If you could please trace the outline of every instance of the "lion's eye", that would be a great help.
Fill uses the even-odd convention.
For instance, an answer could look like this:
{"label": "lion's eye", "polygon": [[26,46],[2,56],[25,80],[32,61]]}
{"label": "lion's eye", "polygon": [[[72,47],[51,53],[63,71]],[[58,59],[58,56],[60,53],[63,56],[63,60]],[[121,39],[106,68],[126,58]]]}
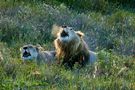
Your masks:
{"label": "lion's eye", "polygon": [[69,29],[72,30],[73,30],[73,28]]}

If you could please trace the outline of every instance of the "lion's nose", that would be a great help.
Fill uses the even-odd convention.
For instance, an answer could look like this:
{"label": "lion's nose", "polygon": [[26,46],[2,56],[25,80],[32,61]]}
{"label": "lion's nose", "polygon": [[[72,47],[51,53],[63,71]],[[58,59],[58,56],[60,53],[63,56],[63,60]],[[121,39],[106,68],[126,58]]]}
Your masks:
{"label": "lion's nose", "polygon": [[63,25],[62,28],[67,28],[67,26],[65,25]]}
{"label": "lion's nose", "polygon": [[23,49],[27,49],[27,47],[23,47]]}

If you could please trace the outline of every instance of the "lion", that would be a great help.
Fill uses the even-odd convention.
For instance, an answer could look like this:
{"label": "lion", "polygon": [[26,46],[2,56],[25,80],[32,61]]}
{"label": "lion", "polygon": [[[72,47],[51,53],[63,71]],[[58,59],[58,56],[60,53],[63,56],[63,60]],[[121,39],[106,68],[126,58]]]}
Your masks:
{"label": "lion", "polygon": [[36,46],[29,44],[28,45],[24,45],[24,46],[20,48],[21,53],[21,57],[24,61],[29,60],[36,60],[36,61],[39,65],[42,61],[46,63],[52,63],[55,58],[55,56],[56,52],[54,51],[43,51],[41,48],[43,47]]}
{"label": "lion", "polygon": [[[60,64],[61,63],[63,65],[72,69],[77,62],[81,67],[82,67],[86,65],[86,64],[90,62],[91,63],[95,62],[96,58],[96,53],[89,50],[88,46],[84,40],[83,37],[84,35],[85,34],[80,31],[73,31],[75,30],[71,27],[67,26],[61,26],[60,28],[60,25],[57,31],[56,39],[54,40],[54,44],[56,51],[56,57]],[[53,32],[55,32],[54,30]]]}

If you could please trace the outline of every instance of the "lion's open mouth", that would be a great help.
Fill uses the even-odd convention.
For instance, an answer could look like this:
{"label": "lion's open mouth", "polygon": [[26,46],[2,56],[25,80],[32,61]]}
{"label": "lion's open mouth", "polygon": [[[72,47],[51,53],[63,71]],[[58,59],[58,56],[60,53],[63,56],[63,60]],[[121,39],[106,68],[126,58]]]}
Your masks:
{"label": "lion's open mouth", "polygon": [[64,37],[69,36],[68,33],[63,30],[61,34],[61,37]]}
{"label": "lion's open mouth", "polygon": [[25,51],[23,54],[23,57],[27,57],[32,55],[30,53]]}

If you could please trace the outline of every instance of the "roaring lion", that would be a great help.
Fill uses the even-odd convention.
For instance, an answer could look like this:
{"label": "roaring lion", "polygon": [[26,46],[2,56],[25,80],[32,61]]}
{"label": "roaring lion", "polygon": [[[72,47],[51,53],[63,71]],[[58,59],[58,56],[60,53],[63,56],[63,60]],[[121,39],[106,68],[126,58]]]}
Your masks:
{"label": "roaring lion", "polygon": [[41,62],[42,61],[46,63],[52,63],[55,58],[55,56],[56,52],[54,51],[44,51],[40,49],[42,47],[32,45],[30,44],[26,45],[24,45],[24,46],[20,48],[21,52],[21,57],[24,61],[29,60],[34,60],[32,59],[36,60],[36,61],[39,65]]}
{"label": "roaring lion", "polygon": [[[80,63],[78,64],[82,67],[86,65],[87,63],[92,62],[92,63],[95,62],[95,61],[97,57],[95,52],[90,51],[86,43],[83,39],[84,33],[83,33],[80,31],[73,31],[75,30],[71,27],[65,26],[61,26],[63,27],[57,27],[58,31],[57,29],[56,38],[54,41],[54,45],[56,50],[56,57],[61,64],[67,67],[72,68],[73,68],[73,67],[75,63]],[[55,32],[54,30],[53,32]]]}

